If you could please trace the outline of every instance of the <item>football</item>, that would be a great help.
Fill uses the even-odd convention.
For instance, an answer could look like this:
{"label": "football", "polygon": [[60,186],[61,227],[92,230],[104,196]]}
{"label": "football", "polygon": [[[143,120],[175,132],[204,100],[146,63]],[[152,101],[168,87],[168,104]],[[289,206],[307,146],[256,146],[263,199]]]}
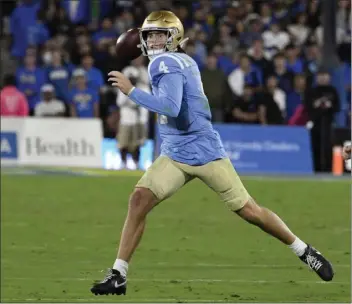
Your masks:
{"label": "football", "polygon": [[117,39],[116,46],[116,54],[119,59],[123,61],[130,61],[135,59],[141,55],[142,55],[142,51],[141,50],[138,46],[140,43],[139,31],[137,28],[133,28],[124,33]]}

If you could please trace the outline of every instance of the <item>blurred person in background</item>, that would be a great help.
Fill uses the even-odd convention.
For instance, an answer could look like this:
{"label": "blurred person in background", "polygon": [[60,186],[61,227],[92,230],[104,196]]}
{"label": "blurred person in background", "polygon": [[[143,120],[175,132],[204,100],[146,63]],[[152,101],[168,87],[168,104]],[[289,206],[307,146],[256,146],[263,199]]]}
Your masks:
{"label": "blurred person in background", "polygon": [[37,12],[36,22],[28,27],[27,32],[27,41],[28,45],[39,47],[43,45],[50,38],[50,34],[48,29],[44,22],[45,22],[45,13],[46,12],[41,9]]}
{"label": "blurred person in background", "polygon": [[131,64],[131,65],[137,69],[139,73],[139,78],[138,76],[139,81],[143,83],[148,86],[149,86],[149,79],[148,70],[145,64],[145,57],[143,56],[139,56],[139,57],[132,61]]}
{"label": "blurred person in background", "polygon": [[121,70],[126,64],[121,62],[117,56],[116,51],[115,42],[114,44],[110,44],[108,47],[108,52],[104,58],[104,59],[99,65],[100,70],[102,73],[103,78],[104,76],[104,82],[106,82],[108,78],[108,74],[111,69],[111,67]]}
{"label": "blurred person in background", "polygon": [[320,63],[321,54],[320,49],[317,44],[313,43],[309,43],[306,47],[305,52],[305,62],[304,71],[307,77],[307,87],[312,87],[315,82],[316,73],[318,72],[318,68]]}
{"label": "blurred person in background", "polygon": [[270,29],[264,32],[262,36],[264,43],[265,48],[269,51],[271,51],[272,55],[274,55],[279,51],[283,50],[290,42],[290,38],[287,32],[281,30],[281,27],[279,23],[275,22],[270,25]]}
{"label": "blurred person in background", "polygon": [[70,113],[72,117],[85,118],[92,118],[94,117],[99,118],[99,95],[96,90],[94,90],[87,85],[86,72],[82,69],[77,69],[73,71],[73,81],[75,84],[74,89],[71,90],[69,99],[70,101]]}
{"label": "blurred person in background", "polygon": [[11,46],[11,55],[19,59],[24,58],[28,45],[28,29],[32,26],[36,24],[37,18],[37,13],[40,8],[40,3],[36,1],[32,0],[24,0],[19,3],[15,10],[11,13],[10,22]]}
{"label": "blurred person in background", "polygon": [[287,95],[286,110],[286,119],[288,122],[295,113],[296,113],[297,109],[299,106],[304,104],[305,102],[306,88],[307,88],[306,79],[304,74],[296,74],[294,80],[294,86],[292,91]]}
{"label": "blurred person in background", "polygon": [[308,24],[311,29],[314,29],[319,26],[320,22],[321,8],[321,3],[319,3],[319,0],[313,0],[309,1],[306,7],[306,12],[308,20]]}
{"label": "blurred person in background", "polygon": [[41,68],[37,66],[36,56],[32,55],[26,55],[24,59],[24,66],[17,69],[16,74],[16,84],[18,89],[24,93],[28,101],[31,115],[33,113],[34,108],[39,99],[40,89],[45,82],[46,78],[45,71]]}
{"label": "blurred person in background", "polygon": [[272,69],[272,64],[269,60],[269,56],[265,50],[264,51],[264,47],[262,39],[257,39],[259,40],[254,40],[252,44],[252,47],[248,49],[247,56],[248,54],[253,65],[257,67],[261,72],[264,78],[269,74],[271,69]]}
{"label": "blurred person in background", "polygon": [[296,16],[296,18],[295,23],[288,25],[287,30],[288,28],[288,33],[291,35],[292,39],[291,38],[292,43],[298,46],[301,46],[305,44],[308,38],[310,33],[310,29],[307,25],[307,18],[306,14],[302,13],[301,13]]}
{"label": "blurred person in background", "polygon": [[75,24],[89,24],[90,21],[91,23],[91,2],[86,0],[77,0],[73,1],[69,0],[64,0],[60,2],[62,6],[65,10],[70,19],[71,22]]}
{"label": "blurred person in background", "polygon": [[[127,155],[130,153],[134,162],[132,170],[138,168],[140,149],[147,137],[148,110],[138,105],[118,89],[117,98],[117,104],[120,110],[120,117],[117,135],[118,147],[121,153],[122,169],[127,168]],[[121,72],[129,78],[132,84],[146,92],[150,93],[150,89],[149,85],[145,85],[140,79],[140,74],[137,68],[132,66],[128,66]]]}
{"label": "blurred person in background", "polygon": [[311,130],[312,147],[314,158],[314,162],[315,170],[318,171],[331,172],[332,148],[332,130],[334,114],[338,112],[340,108],[340,104],[339,97],[335,88],[331,84],[331,78],[328,72],[323,70],[320,70],[317,75],[317,85],[309,90],[305,99],[305,104],[308,114],[310,122]]}
{"label": "blurred person in background", "polygon": [[195,43],[192,41],[188,41],[187,45],[186,46],[185,52],[196,62],[200,71],[204,68],[204,66],[205,62],[203,62],[201,57],[196,53]]}
{"label": "blurred person in background", "polygon": [[120,34],[125,32],[131,28],[133,28],[135,23],[134,22],[134,18],[133,14],[129,11],[128,10],[124,10],[120,15],[116,17],[115,21],[113,26],[114,26],[115,31]]}
{"label": "blurred person in background", "polygon": [[108,46],[112,43],[116,42],[118,35],[116,31],[113,27],[113,24],[111,19],[107,17],[106,17],[102,20],[100,29],[94,33],[92,37],[92,41],[95,47],[96,51],[94,55],[97,64],[98,67],[102,61],[103,62],[108,51]]}
{"label": "blurred person in background", "polygon": [[240,47],[243,48],[247,48],[251,46],[253,42],[253,41],[261,39],[262,35],[262,24],[261,20],[257,18],[254,18],[249,20],[247,26],[245,26],[245,30],[240,33],[238,38],[240,43]]}
{"label": "blurred person in background", "polygon": [[263,24],[263,29],[265,30],[269,30],[271,24],[275,21],[271,7],[272,6],[268,3],[264,2],[260,4],[260,17],[261,21]]}
{"label": "blurred person in background", "polygon": [[0,112],[1,116],[14,116],[23,117],[28,116],[29,112],[28,102],[25,95],[20,91],[16,87],[16,79],[14,75],[9,74],[5,76],[3,82],[4,87],[2,89],[0,93]]}
{"label": "blurred person in background", "polygon": [[98,68],[94,67],[94,60],[92,56],[93,55],[87,54],[82,57],[81,64],[81,68],[85,69],[88,85],[88,86],[94,90],[95,90],[98,94],[103,86],[104,86],[105,82],[104,78],[102,73]]}
{"label": "blurred person in background", "polygon": [[49,82],[53,85],[55,89],[55,93],[58,98],[66,103],[70,102],[69,101],[69,87],[71,76],[71,68],[65,64],[63,62],[62,54],[61,50],[56,50],[52,52],[52,61],[51,65],[47,69],[47,78]]}
{"label": "blurred person in background", "polygon": [[294,74],[301,73],[304,71],[304,65],[303,60],[299,58],[300,49],[295,46],[296,45],[290,44],[285,48],[286,62],[287,70],[294,73]]}
{"label": "blurred person in background", "polygon": [[275,75],[271,75],[267,78],[266,82],[267,92],[271,94],[273,99],[276,103],[280,110],[283,117],[284,119],[286,116],[286,95],[284,91],[278,87],[278,81],[276,76]]}
{"label": "blurred person in background", "polygon": [[56,36],[57,35],[62,35],[71,36],[73,33],[73,25],[64,8],[60,6],[55,9],[53,16],[49,19],[48,24],[48,28],[50,32],[52,37]]}
{"label": "blurred person in background", "polygon": [[194,42],[195,46],[195,52],[198,57],[199,55],[200,60],[203,62],[207,61],[206,60],[207,54],[207,46],[206,48],[207,40],[208,38],[206,33],[203,31],[199,31],[196,33],[196,37],[197,37]]}
{"label": "blurred person in background", "polygon": [[201,8],[199,8],[195,10],[193,14],[193,22],[192,27],[198,31],[204,31],[207,35],[211,35],[213,32],[213,27],[210,23],[207,17],[207,14],[205,10]]}
{"label": "blurred person in background", "polygon": [[272,75],[267,78],[266,85],[265,89],[257,95],[258,99],[258,117],[260,124],[265,125],[279,125],[283,124],[284,120],[282,113],[278,104],[274,99],[274,95],[276,86],[275,82],[276,78]]}
{"label": "blurred person in background", "polygon": [[232,96],[231,91],[228,85],[226,76],[217,66],[217,59],[214,54],[210,54],[207,58],[206,63],[206,67],[202,70],[201,74],[203,85],[204,91],[208,99],[211,111],[212,117],[212,121],[217,122],[224,122],[225,111],[228,107],[233,97]]}
{"label": "blurred person in background", "polygon": [[244,92],[242,97],[236,99],[234,106],[232,110],[232,116],[230,122],[233,122],[243,124],[258,124],[258,106],[256,100],[254,91],[251,85],[246,84],[244,88]]}
{"label": "blurred person in background", "polygon": [[93,49],[91,43],[91,39],[89,35],[83,33],[83,30],[78,30],[71,42],[71,46],[70,50],[71,60],[73,64],[77,65],[81,64],[82,59],[85,55],[89,55],[93,53]]}
{"label": "blurred person in background", "polygon": [[287,64],[285,56],[281,52],[274,57],[273,64],[273,71],[270,73],[277,77],[279,83],[279,87],[287,94],[292,90],[294,77],[294,73],[290,71],[288,71],[287,66]]}
{"label": "blurred person in background", "polygon": [[252,67],[250,59],[247,54],[241,54],[240,60],[239,67],[234,70],[228,77],[228,82],[230,87],[232,91],[236,96],[241,97],[243,93],[244,87],[247,83],[256,89],[260,89],[262,82],[262,75],[258,69]]}
{"label": "blurred person in background", "polygon": [[52,84],[46,84],[42,86],[41,91],[41,95],[42,97],[40,101],[35,107],[34,111],[34,115],[38,117],[63,117],[66,111],[65,105],[62,101],[55,98],[55,90]]}

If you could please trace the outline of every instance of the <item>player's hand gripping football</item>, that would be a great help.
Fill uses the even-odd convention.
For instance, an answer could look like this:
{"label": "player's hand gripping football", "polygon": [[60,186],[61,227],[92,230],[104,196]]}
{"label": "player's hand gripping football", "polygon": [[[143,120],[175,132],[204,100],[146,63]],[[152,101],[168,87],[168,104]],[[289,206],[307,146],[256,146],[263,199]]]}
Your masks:
{"label": "player's hand gripping football", "polygon": [[343,147],[343,157],[346,161],[347,160],[351,158],[351,145],[347,145]]}
{"label": "player's hand gripping football", "polygon": [[112,71],[107,75],[111,77],[107,80],[110,82],[112,82],[112,86],[119,88],[125,95],[128,95],[132,89],[133,87],[133,86],[130,80],[124,75],[120,72],[116,71]]}

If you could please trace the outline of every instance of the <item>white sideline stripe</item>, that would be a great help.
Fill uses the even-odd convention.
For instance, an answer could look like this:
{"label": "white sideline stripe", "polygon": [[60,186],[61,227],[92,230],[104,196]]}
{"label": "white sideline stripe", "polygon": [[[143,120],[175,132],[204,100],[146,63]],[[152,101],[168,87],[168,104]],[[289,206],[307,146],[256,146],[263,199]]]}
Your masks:
{"label": "white sideline stripe", "polygon": [[[190,268],[195,267],[205,267],[224,268],[228,267],[230,268],[234,268],[238,267],[243,268],[295,268],[304,267],[307,265],[303,264],[292,265],[288,265],[272,264],[274,265],[266,264],[252,264],[248,265],[242,264],[209,264],[205,263],[187,264],[189,265],[183,264],[170,264],[166,262],[158,262],[160,263],[156,263],[156,266],[178,267],[186,267]],[[333,265],[333,267],[338,267],[349,268],[352,266],[348,264],[335,264],[337,265]]]}
{"label": "white sideline stripe", "polygon": [[[147,302],[148,303],[161,303],[170,304],[168,302],[176,302],[178,301],[196,303],[227,303],[232,304],[227,300],[221,300],[199,299],[184,299],[182,297],[178,298],[157,298],[159,299],[151,298],[142,298],[126,299],[122,298],[123,300],[118,303],[125,303],[138,304]],[[97,300],[95,296],[91,298],[84,298],[80,297],[79,299],[76,298],[68,299],[66,297],[65,302],[59,302],[69,304],[73,303],[86,302],[98,303],[99,297]],[[11,301],[11,304],[21,304],[25,301],[38,301],[38,298],[29,298],[25,299],[21,298],[4,298],[1,303],[6,303],[6,301]],[[59,299],[57,298],[40,298],[40,302],[44,302],[42,301],[53,303],[57,303]],[[18,303],[13,302],[18,300]],[[104,299],[104,296],[100,296]],[[135,301],[139,299],[139,302]],[[109,303],[114,303],[112,302],[106,302]]]}
{"label": "white sideline stripe", "polygon": [[[292,280],[292,282],[288,281],[274,280],[237,280],[215,279],[176,279],[172,278],[160,279],[141,279],[135,278],[137,279],[129,279],[126,281],[137,282],[157,282],[174,284],[181,283],[232,283],[255,284],[331,284],[350,285],[352,282],[344,281],[333,281],[329,282],[321,281],[308,281],[302,280],[296,281]],[[14,280],[12,281],[21,280],[34,280],[41,281],[39,280],[50,281],[94,281],[90,278],[55,278],[57,279],[43,277],[37,278],[32,278],[18,277],[16,278],[3,278],[3,282],[7,280]]]}

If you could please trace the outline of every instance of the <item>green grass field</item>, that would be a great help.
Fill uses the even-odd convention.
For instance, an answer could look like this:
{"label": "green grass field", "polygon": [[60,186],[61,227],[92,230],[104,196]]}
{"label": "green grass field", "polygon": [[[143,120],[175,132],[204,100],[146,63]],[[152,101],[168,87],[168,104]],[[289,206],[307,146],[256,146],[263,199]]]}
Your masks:
{"label": "green grass field", "polygon": [[49,176],[2,176],[1,227],[1,302],[333,302],[351,302],[350,267],[351,262],[350,181],[243,179],[252,195],[262,204],[276,211],[302,239],[313,244],[332,261],[336,272],[334,280],[330,283],[324,283],[312,272],[286,247],[228,211],[213,192],[197,181],[192,182],[173,197],[159,205],[149,216],[146,232],[130,266],[127,295],[122,297],[112,296],[95,297],[89,290],[93,280],[102,279],[106,268],[111,267],[115,258],[116,246],[127,208],[128,196],[138,178],[135,174],[126,175],[122,173],[115,176],[97,177]]}

